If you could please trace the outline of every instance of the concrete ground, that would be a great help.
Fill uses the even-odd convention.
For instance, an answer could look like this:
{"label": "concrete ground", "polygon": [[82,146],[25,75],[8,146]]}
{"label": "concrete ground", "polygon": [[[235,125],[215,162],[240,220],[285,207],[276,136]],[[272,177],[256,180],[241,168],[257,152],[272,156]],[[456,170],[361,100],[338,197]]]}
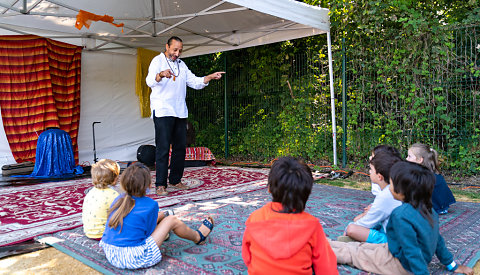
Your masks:
{"label": "concrete ground", "polygon": [[102,274],[79,261],[63,253],[52,247],[45,249],[21,255],[4,258],[0,260],[0,274],[2,275],[6,274],[15,275],[25,274],[32,275],[48,275],[46,274],[64,275],[83,274],[87,275]]}

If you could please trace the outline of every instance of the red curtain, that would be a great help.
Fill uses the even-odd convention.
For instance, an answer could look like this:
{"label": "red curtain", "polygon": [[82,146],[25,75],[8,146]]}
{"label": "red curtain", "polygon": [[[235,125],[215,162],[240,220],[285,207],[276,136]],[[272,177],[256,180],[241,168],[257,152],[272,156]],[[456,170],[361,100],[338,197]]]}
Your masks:
{"label": "red curtain", "polygon": [[0,36],[0,104],[3,124],[10,147],[16,162],[35,161],[36,144],[39,135],[49,127],[57,127],[67,132],[71,137],[76,163],[78,163],[78,148],[77,141],[80,113],[80,95],[81,55],[82,47],[68,44],[32,35]]}

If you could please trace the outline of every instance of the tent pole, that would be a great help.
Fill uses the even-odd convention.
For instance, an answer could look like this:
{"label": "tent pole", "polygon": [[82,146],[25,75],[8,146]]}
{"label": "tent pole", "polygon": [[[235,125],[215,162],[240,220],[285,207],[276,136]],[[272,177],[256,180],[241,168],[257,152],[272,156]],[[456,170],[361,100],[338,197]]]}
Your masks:
{"label": "tent pole", "polygon": [[24,14],[27,14],[27,0],[24,0],[23,3],[23,8],[21,12]]}
{"label": "tent pole", "polygon": [[342,136],[342,168],[346,168],[347,156],[346,148],[347,134],[347,96],[346,92],[347,88],[346,77],[346,53],[345,40],[345,36],[343,36],[342,39],[342,127],[343,131]]}
{"label": "tent pole", "polygon": [[155,0],[151,0],[152,12],[152,16],[150,20],[152,24],[153,28],[153,31],[152,36],[155,37],[157,36],[155,16]]}
{"label": "tent pole", "polygon": [[[228,157],[229,152],[228,135],[228,112],[227,83],[227,74],[225,74],[224,79],[224,123],[225,149],[225,159],[229,158]],[[223,52],[224,56],[225,56],[224,61],[224,71],[227,72],[227,52]]]}
{"label": "tent pole", "polygon": [[327,34],[328,53],[329,69],[330,88],[331,98],[331,107],[332,123],[332,127],[333,149],[333,164],[337,166],[337,154],[336,135],[337,137],[336,129],[335,108],[335,96],[334,92],[333,73],[332,55],[331,46],[331,40],[330,31],[328,31]]}

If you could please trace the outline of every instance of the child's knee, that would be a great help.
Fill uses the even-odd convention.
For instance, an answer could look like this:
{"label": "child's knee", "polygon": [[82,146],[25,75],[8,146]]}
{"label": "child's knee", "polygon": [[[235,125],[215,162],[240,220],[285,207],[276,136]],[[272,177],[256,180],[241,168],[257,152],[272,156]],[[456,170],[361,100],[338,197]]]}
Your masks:
{"label": "child's knee", "polygon": [[158,225],[159,226],[166,226],[172,229],[181,221],[175,216],[167,216],[162,219]]}
{"label": "child's knee", "polygon": [[181,221],[176,217],[178,216],[170,215],[164,218],[168,223],[176,224]]}
{"label": "child's knee", "polygon": [[346,229],[345,232],[346,235],[348,236],[352,236],[352,234],[355,234],[355,225],[351,224],[349,224]]}

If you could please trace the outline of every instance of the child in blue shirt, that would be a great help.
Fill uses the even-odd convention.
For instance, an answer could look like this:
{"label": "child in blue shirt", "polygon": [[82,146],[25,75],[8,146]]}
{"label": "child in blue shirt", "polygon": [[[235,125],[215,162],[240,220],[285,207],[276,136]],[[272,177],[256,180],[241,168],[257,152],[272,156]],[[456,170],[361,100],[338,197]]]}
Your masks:
{"label": "child in blue shirt", "polygon": [[128,167],[121,175],[120,183],[122,188],[126,193],[117,197],[110,208],[106,228],[99,244],[103,249],[109,262],[117,268],[128,269],[146,268],[155,265],[161,260],[162,256],[159,248],[171,230],[179,237],[190,240],[198,244],[203,244],[213,228],[213,218],[207,217],[197,231],[192,229],[173,215],[166,216],[163,212],[159,214],[158,203],[146,196],[146,191],[151,183],[151,177],[149,169],[142,164],[137,162]]}
{"label": "child in blue shirt", "polygon": [[449,271],[473,275],[473,270],[466,266],[457,264],[448,250],[442,237],[439,232],[438,214],[432,210],[431,197],[435,182],[435,176],[429,169],[421,165],[401,160],[392,166],[390,174],[390,190],[395,198],[402,201],[402,205],[392,211],[387,227],[388,244],[375,244],[352,242],[348,243],[331,241],[331,245],[337,257],[337,263],[348,264],[369,272],[381,274],[429,274],[428,265],[435,254],[442,264],[446,266]]}
{"label": "child in blue shirt", "polygon": [[438,153],[432,148],[424,144],[416,143],[411,146],[408,150],[408,155],[406,160],[412,162],[420,164],[426,167],[430,170],[435,173],[436,180],[432,196],[433,209],[440,215],[447,214],[450,205],[456,202],[456,201],[443,176],[439,173],[438,164]]}

